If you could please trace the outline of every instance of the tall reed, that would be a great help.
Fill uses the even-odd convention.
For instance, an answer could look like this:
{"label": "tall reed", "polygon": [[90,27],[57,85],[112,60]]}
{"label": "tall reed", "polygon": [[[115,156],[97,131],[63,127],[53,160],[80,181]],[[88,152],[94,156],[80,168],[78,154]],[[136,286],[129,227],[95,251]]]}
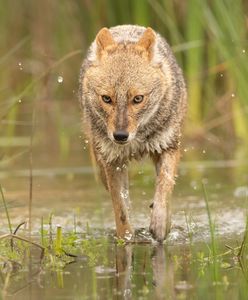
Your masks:
{"label": "tall reed", "polygon": [[[186,128],[189,135],[212,133],[221,137],[225,134],[229,143],[231,131],[233,138],[239,138],[246,142],[248,126],[248,91],[246,87],[246,79],[248,75],[248,69],[247,24],[246,19],[248,7],[246,1],[238,0],[220,0],[216,1],[198,0],[181,1],[175,0],[170,1],[162,0],[131,0],[123,1],[119,0],[93,1],[84,0],[80,1],[49,0],[28,2],[22,1],[13,3],[9,1],[0,0],[0,42],[2,46],[0,53],[0,63],[4,71],[0,76],[0,123],[0,135],[12,137],[21,133],[23,128],[17,125],[16,121],[21,120],[31,121],[32,117],[31,101],[37,99],[39,111],[38,121],[50,111],[55,112],[51,120],[44,122],[52,125],[55,131],[62,156],[67,156],[70,149],[71,133],[74,129],[64,125],[65,121],[63,115],[65,103],[69,107],[75,107],[78,84],[78,74],[83,54],[99,29],[104,26],[110,27],[115,25],[132,23],[152,27],[163,35],[173,47],[178,60],[184,71],[188,87],[189,99],[189,115]],[[58,64],[60,58],[74,52],[81,55],[72,56]],[[63,75],[63,84],[58,84],[57,77]]]}

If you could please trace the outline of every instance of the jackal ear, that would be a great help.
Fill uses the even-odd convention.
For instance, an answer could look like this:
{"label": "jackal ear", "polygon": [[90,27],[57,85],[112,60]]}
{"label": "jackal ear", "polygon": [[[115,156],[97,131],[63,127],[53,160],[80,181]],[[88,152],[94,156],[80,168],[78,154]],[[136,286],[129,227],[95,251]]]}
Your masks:
{"label": "jackal ear", "polygon": [[148,27],[147,28],[136,45],[146,50],[148,53],[149,58],[151,59],[153,54],[153,47],[155,43],[155,38],[156,40],[155,32],[151,29],[153,28]]}
{"label": "jackal ear", "polygon": [[98,56],[100,57],[103,50],[110,46],[114,46],[116,43],[113,38],[108,28],[104,27],[98,33],[96,37],[97,51]]}

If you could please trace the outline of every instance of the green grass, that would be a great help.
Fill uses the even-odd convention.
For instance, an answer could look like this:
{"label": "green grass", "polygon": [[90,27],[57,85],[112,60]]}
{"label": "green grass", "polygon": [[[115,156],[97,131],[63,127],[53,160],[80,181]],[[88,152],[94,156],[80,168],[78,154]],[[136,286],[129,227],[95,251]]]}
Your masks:
{"label": "green grass", "polygon": [[[45,117],[44,104],[55,112],[52,126],[57,133],[58,145],[62,158],[69,156],[72,130],[64,126],[64,103],[68,102],[68,106],[76,107],[76,94],[78,87],[78,75],[81,62],[87,48],[99,29],[104,26],[113,26],[119,24],[133,23],[152,27],[166,37],[175,51],[178,60],[184,71],[188,87],[189,99],[189,112],[186,127],[186,133],[190,136],[200,133],[204,136],[213,135],[219,136],[224,140],[229,141],[231,131],[233,140],[238,137],[246,143],[246,134],[248,127],[247,109],[248,105],[248,94],[246,86],[246,80],[248,72],[247,26],[246,28],[247,2],[239,0],[220,1],[192,0],[184,2],[179,1],[149,0],[131,1],[111,0],[90,2],[86,1],[56,1],[51,4],[34,1],[30,6],[24,1],[16,2],[14,11],[11,2],[0,0],[1,7],[0,12],[1,17],[0,42],[2,46],[0,54],[0,63],[4,71],[0,77],[0,120],[4,121],[0,127],[0,133],[3,138],[10,139],[21,134],[23,130],[17,122],[23,120],[31,123],[32,115],[32,105],[36,102],[35,108],[39,110],[38,123]],[[59,85],[56,78],[60,75],[64,76],[63,84]],[[30,19],[24,18],[26,11],[30,15]],[[56,18],[52,17],[52,13],[56,13]],[[40,9],[44,14],[37,13]],[[45,99],[54,99],[49,102]]]}
{"label": "green grass", "polygon": [[[203,191],[209,223],[210,243],[200,244],[194,242],[194,233],[190,232],[190,245],[176,245],[172,246],[147,244],[128,245],[123,241],[116,240],[103,234],[96,236],[93,229],[85,228],[85,232],[75,233],[75,229],[65,231],[58,225],[53,225],[53,214],[51,213],[47,219],[42,218],[39,236],[33,236],[31,240],[24,238],[23,231],[19,233],[20,228],[14,231],[14,235],[7,237],[0,236],[0,272],[3,272],[3,296],[7,291],[17,271],[23,269],[25,274],[26,263],[31,261],[27,259],[32,252],[33,265],[39,261],[40,267],[48,278],[51,272],[55,274],[56,282],[51,284],[67,291],[67,279],[68,273],[66,267],[74,262],[78,265],[81,261],[87,275],[86,281],[92,296],[97,296],[101,287],[97,278],[96,267],[101,269],[116,268],[117,275],[110,273],[107,278],[117,277],[120,282],[125,274],[122,269],[127,266],[126,272],[133,270],[132,277],[125,280],[131,280],[133,285],[132,290],[137,297],[141,292],[151,296],[154,290],[154,279],[159,283],[161,291],[166,291],[167,295],[172,295],[175,286],[180,285],[185,271],[187,281],[185,281],[186,289],[178,292],[187,295],[195,284],[194,293],[197,297],[222,299],[230,289],[231,293],[237,293],[239,287],[247,286],[245,282],[248,276],[247,261],[247,225],[243,240],[240,245],[232,247],[222,243],[216,233],[216,229],[211,215],[206,187],[203,185]],[[243,274],[235,275],[238,269],[242,270]],[[190,218],[186,216],[189,230],[190,224]],[[170,280],[175,277],[174,284],[170,286]],[[5,274],[6,265],[9,269],[9,273]],[[231,265],[237,260],[241,264]],[[111,278],[108,285],[114,282]],[[117,289],[121,288],[117,281]],[[41,244],[35,242],[41,239]],[[246,299],[241,294],[240,299]],[[165,275],[167,280],[162,280]],[[217,243],[222,245],[217,247]],[[160,268],[164,265],[165,269]],[[161,276],[161,280],[157,276]]]}
{"label": "green grass", "polygon": [[202,183],[204,198],[206,206],[206,209],[208,217],[209,226],[211,241],[211,245],[210,250],[211,248],[210,255],[210,259],[214,260],[213,261],[213,269],[214,281],[217,283],[219,280],[219,276],[218,272],[219,268],[219,263],[217,257],[217,250],[218,252],[216,237],[215,229],[215,225],[212,219],[211,213],[210,211],[208,195],[206,189],[205,185],[206,184]]}
{"label": "green grass", "polygon": [[9,213],[6,200],[5,199],[5,198],[1,184],[0,185],[0,191],[1,195],[4,208],[6,216],[8,223],[9,231],[11,235],[12,233],[12,226]]}

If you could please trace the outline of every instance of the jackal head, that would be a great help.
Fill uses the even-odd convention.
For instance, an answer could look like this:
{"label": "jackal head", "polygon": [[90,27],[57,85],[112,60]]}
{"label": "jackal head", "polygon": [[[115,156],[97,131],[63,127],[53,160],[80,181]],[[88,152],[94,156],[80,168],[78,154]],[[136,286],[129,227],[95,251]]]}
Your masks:
{"label": "jackal head", "polygon": [[107,28],[102,28],[96,36],[96,54],[96,60],[90,68],[86,71],[83,83],[84,92],[87,93],[87,104],[98,118],[102,119],[106,127],[106,131],[108,136],[114,143],[125,144],[131,141],[137,137],[139,133],[139,129],[143,127],[154,115],[159,106],[159,103],[165,92],[166,87],[163,73],[159,64],[155,64],[153,60],[154,51],[154,47],[156,40],[156,34],[151,28],[147,28],[136,43],[117,43]]}

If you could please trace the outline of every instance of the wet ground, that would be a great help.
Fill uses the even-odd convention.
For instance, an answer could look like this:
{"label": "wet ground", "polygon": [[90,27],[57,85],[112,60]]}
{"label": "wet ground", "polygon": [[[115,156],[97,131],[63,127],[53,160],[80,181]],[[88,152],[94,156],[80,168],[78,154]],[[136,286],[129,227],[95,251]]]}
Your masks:
{"label": "wet ground", "polygon": [[[199,160],[185,160],[181,163],[176,187],[172,199],[172,230],[164,245],[157,245],[148,234],[150,206],[152,200],[154,181],[154,172],[152,166],[147,162],[133,165],[130,171],[130,185],[132,222],[138,233],[139,243],[118,246],[114,238],[114,219],[109,196],[100,183],[95,182],[93,169],[89,166],[59,167],[51,169],[47,167],[33,167],[33,201],[32,210],[33,238],[38,240],[42,217],[46,220],[53,213],[53,227],[60,223],[64,234],[76,230],[80,240],[81,235],[94,242],[92,250],[93,259],[84,254],[84,247],[78,247],[79,258],[59,270],[40,269],[39,263],[34,261],[27,269],[19,271],[10,278],[7,299],[211,299],[246,299],[248,288],[245,270],[241,268],[232,250],[240,245],[244,234],[248,202],[248,164],[246,159],[222,160],[208,160],[203,158]],[[13,171],[0,171],[0,177],[8,204],[12,222],[15,227],[28,217],[29,177],[29,169],[13,168]],[[211,252],[209,222],[202,187],[203,182],[208,194],[212,219],[214,223],[219,257],[218,266],[208,259]],[[0,234],[6,233],[7,223],[2,207],[0,214],[1,222]]]}

